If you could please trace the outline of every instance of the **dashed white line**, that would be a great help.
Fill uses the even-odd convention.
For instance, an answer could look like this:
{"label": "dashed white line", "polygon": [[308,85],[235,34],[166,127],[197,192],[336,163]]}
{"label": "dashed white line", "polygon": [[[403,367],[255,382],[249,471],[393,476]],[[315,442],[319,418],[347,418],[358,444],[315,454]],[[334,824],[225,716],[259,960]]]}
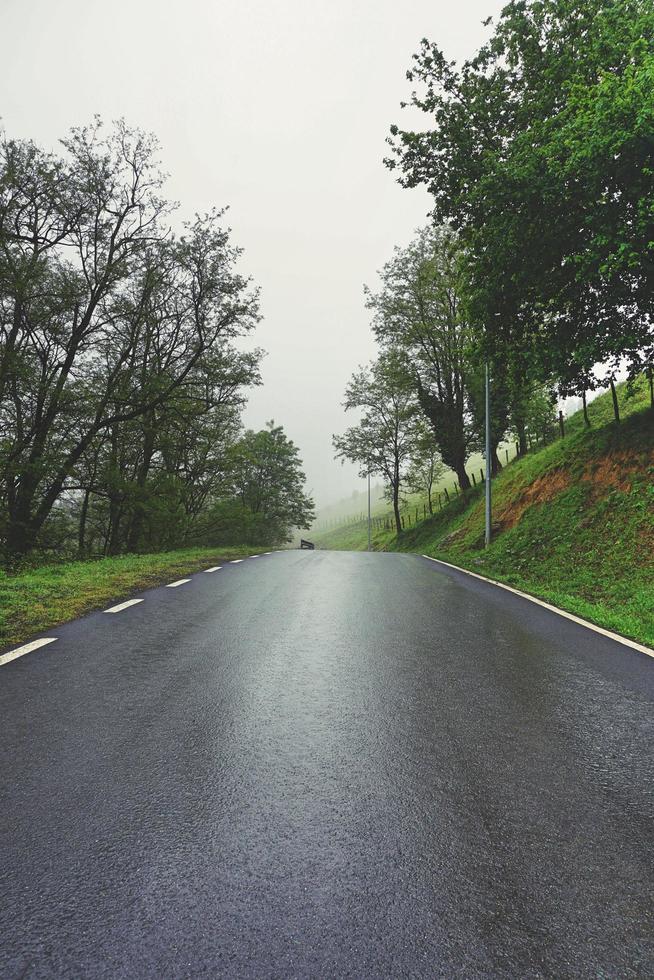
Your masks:
{"label": "dashed white line", "polygon": [[204,570],[204,573],[212,573],[217,571],[221,569],[223,567],[221,566],[216,566]]}
{"label": "dashed white line", "polygon": [[252,558],[257,558],[260,556],[258,555],[252,555],[248,557]]}
{"label": "dashed white line", "polygon": [[240,563],[244,560],[242,559],[235,559],[237,560],[232,560],[231,563]]}
{"label": "dashed white line", "polygon": [[172,583],[170,583],[165,587],[171,588],[175,588],[191,581],[190,577],[189,578],[181,579]]}
{"label": "dashed white line", "polygon": [[0,666],[10,662],[42,647],[56,641],[56,637],[38,639],[17,648],[1,656],[0,657]]}
{"label": "dashed white line", "polygon": [[546,609],[558,615],[617,642],[654,658],[654,650],[611,631],[605,629],[536,597],[500,582],[458,566],[427,555],[421,556],[435,563],[441,564],[514,594]]}
{"label": "dashed white line", "polygon": [[117,605],[104,610],[105,613],[117,613],[122,611],[130,607],[139,603],[143,602],[143,599],[132,599],[121,603]]}

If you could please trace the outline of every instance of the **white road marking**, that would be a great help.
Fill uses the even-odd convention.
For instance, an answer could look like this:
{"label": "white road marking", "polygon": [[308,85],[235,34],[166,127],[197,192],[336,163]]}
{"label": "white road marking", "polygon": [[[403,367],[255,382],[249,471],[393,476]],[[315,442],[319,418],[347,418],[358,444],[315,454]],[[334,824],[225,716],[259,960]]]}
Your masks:
{"label": "white road marking", "polygon": [[235,559],[237,560],[232,560],[231,563],[240,563],[244,560],[242,559]]}
{"label": "white road marking", "polygon": [[0,666],[1,666],[55,641],[59,638],[54,637],[38,639],[8,652],[0,657]]}
{"label": "white road marking", "polygon": [[104,610],[105,613],[117,613],[122,611],[136,604],[143,602],[143,599],[133,599],[124,602],[117,605]]}
{"label": "white road marking", "polygon": [[260,556],[258,555],[252,555],[248,557],[252,558],[256,558]]}
{"label": "white road marking", "polygon": [[191,581],[191,579],[187,578],[185,578],[168,584],[166,587],[171,588],[175,588]]}
{"label": "white road marking", "polygon": [[216,566],[204,570],[204,573],[212,573],[217,571],[221,569],[222,566]]}
{"label": "white road marking", "polygon": [[426,559],[464,573],[470,576],[503,589],[553,612],[560,616],[587,628],[597,633],[654,658],[654,650],[613,632],[600,627],[590,622],[551,604],[507,585],[466,569],[427,555],[422,555]]}

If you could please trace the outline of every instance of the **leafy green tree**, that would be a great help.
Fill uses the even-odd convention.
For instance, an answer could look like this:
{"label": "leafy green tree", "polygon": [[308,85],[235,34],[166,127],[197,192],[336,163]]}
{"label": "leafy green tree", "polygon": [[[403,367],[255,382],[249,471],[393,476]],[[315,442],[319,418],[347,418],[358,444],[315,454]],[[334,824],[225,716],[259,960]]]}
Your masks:
{"label": "leafy green tree", "polygon": [[582,391],[595,363],[628,358],[634,372],[651,359],[651,264],[653,168],[651,134],[653,10],[650,0],[512,0],[501,12],[490,39],[473,58],[457,69],[436,45],[424,40],[408,77],[416,84],[411,103],[430,117],[430,127],[419,133],[392,127],[393,156],[387,161],[407,187],[424,184],[433,196],[435,218],[460,230],[465,249],[467,308],[472,323],[486,329],[487,355],[518,361],[521,382],[557,380],[563,392]]}
{"label": "leafy green tree", "polygon": [[429,513],[433,515],[433,494],[434,490],[446,472],[446,468],[442,461],[432,432],[426,425],[417,427],[417,432],[411,455],[409,468],[406,477],[406,484],[409,491],[423,495],[427,498]]}
{"label": "leafy green tree", "polygon": [[207,519],[207,530],[221,542],[226,536],[254,543],[275,545],[291,540],[291,533],[294,528],[308,529],[315,519],[314,504],[305,491],[305,479],[298,449],[286,435],[282,427],[270,421],[265,429],[257,432],[248,429],[233,447],[230,454],[228,480],[231,490],[230,495],[216,502]]}
{"label": "leafy green tree", "polygon": [[[164,224],[171,207],[160,195],[162,184],[153,139],[120,123],[105,137],[99,120],[93,126],[71,132],[61,159],[44,153],[32,144],[5,140],[0,147],[0,488],[6,553],[12,561],[35,547],[51,514],[78,486],[90,458],[105,450],[105,492],[110,512],[109,551],[119,547],[126,485],[124,467],[137,466],[127,483],[143,483],[142,466],[154,457],[151,443],[164,406],[184,398],[191,401],[230,384],[219,373],[223,365],[230,374],[241,358],[241,385],[257,377],[236,351],[234,340],[252,329],[258,320],[257,294],[234,268],[238,255],[217,212],[195,220],[176,238]],[[124,450],[123,435],[133,442],[135,420],[142,420],[143,458]]]}
{"label": "leafy green tree", "polygon": [[381,288],[378,292],[366,291],[368,308],[373,311],[373,330],[382,350],[393,352],[405,371],[407,382],[415,391],[419,405],[432,426],[436,442],[444,463],[455,472],[462,490],[470,487],[470,481],[465,469],[474,433],[470,425],[467,390],[468,354],[470,331],[462,315],[461,298],[461,257],[457,237],[448,227],[427,227],[419,231],[414,241],[405,249],[396,248],[393,258],[380,270]]}
{"label": "leafy green tree", "polygon": [[377,474],[384,479],[388,496],[392,502],[397,533],[401,534],[400,496],[418,439],[424,428],[415,396],[406,383],[406,371],[395,353],[385,353],[367,369],[361,368],[355,373],[347,387],[344,405],[346,410],[360,410],[361,418],[358,424],[347,429],[343,435],[332,437],[336,458],[346,459],[359,466],[360,475]]}

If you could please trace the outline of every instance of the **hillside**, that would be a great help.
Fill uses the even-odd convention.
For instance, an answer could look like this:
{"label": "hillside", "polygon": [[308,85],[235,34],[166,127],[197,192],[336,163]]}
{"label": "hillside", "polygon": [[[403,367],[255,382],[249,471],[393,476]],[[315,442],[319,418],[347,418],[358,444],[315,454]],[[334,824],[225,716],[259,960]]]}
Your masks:
{"label": "hillside", "polygon": [[[613,424],[610,394],[602,395],[588,406],[592,429],[585,429],[581,412],[569,417],[565,437],[509,464],[493,484],[494,541],[488,550],[483,549],[484,527],[483,489],[479,487],[444,507],[439,513],[396,538],[390,531],[376,530],[373,536],[374,548],[425,553],[474,570],[538,596],[609,629],[654,646],[654,420],[646,384],[643,380],[630,398],[624,385],[619,388],[622,424]],[[366,525],[333,530],[315,538],[318,547],[361,549],[366,548]]]}

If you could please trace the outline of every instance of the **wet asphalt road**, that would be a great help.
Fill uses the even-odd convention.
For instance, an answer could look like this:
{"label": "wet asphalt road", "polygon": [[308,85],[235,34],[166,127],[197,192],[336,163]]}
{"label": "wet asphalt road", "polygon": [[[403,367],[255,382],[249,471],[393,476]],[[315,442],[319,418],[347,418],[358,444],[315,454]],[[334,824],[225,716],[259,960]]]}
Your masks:
{"label": "wet asphalt road", "polygon": [[229,565],[175,589],[152,589],[143,603],[116,615],[94,614],[52,632],[58,642],[0,668],[0,977],[650,977],[654,975],[654,661],[500,590],[412,555],[287,552]]}

